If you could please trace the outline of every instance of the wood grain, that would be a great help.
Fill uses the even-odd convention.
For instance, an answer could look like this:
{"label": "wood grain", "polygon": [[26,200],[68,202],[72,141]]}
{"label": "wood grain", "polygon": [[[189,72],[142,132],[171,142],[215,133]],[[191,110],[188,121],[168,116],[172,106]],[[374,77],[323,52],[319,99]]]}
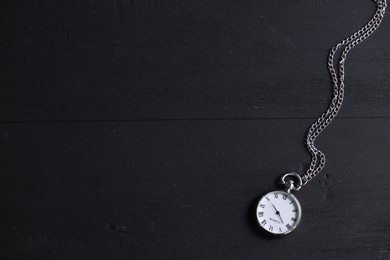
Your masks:
{"label": "wood grain", "polygon": [[328,166],[324,173],[298,194],[304,210],[303,220],[297,231],[285,238],[277,240],[262,235],[255,225],[252,204],[259,195],[273,187],[275,181],[281,173],[291,170],[299,171],[301,162],[307,161],[307,154],[301,142],[302,133],[311,120],[286,120],[200,121],[105,123],[39,123],[1,124],[3,135],[1,147],[8,152],[3,155],[3,170],[1,203],[4,210],[2,230],[2,252],[10,259],[47,255],[56,259],[68,258],[83,259],[87,254],[104,259],[123,259],[127,257],[143,259],[170,258],[174,259],[189,258],[215,259],[221,257],[229,259],[292,258],[384,259],[388,257],[389,240],[390,192],[388,186],[389,122],[389,119],[359,119],[337,120],[319,142],[319,146],[328,154]]}
{"label": "wood grain", "polygon": [[[149,1],[142,3],[135,2],[99,0],[88,4],[83,1],[52,1],[48,3],[33,1],[8,7],[4,16],[5,35],[0,56],[2,67],[0,102],[0,119],[4,121],[101,120],[189,119],[270,118],[315,118],[327,107],[331,93],[329,76],[326,71],[327,52],[331,47],[363,25],[374,11],[374,5],[367,0],[337,2],[333,1],[289,1],[289,3],[252,1],[245,4],[234,1]],[[348,59],[346,83],[347,88],[345,105],[340,117],[387,117],[390,112],[389,102],[390,96],[389,82],[390,38],[386,30],[390,25],[387,18],[377,34],[353,51]]]}
{"label": "wood grain", "polygon": [[328,155],[325,171],[297,194],[303,208],[303,219],[298,229],[283,239],[273,239],[258,231],[253,214],[253,205],[261,194],[275,188],[276,178],[288,171],[304,172],[310,159],[303,142],[308,127],[327,106],[331,95],[330,82],[325,65],[328,49],[364,24],[374,11],[374,4],[369,0],[339,1],[296,0],[290,1],[121,0],[69,1],[14,1],[1,7],[0,78],[0,120],[1,192],[0,259],[302,259],[390,259],[390,181],[388,156],[390,152],[390,47],[390,20],[386,17],[381,28],[368,40],[351,52],[347,62],[346,99],[339,116],[318,140],[318,146]]}

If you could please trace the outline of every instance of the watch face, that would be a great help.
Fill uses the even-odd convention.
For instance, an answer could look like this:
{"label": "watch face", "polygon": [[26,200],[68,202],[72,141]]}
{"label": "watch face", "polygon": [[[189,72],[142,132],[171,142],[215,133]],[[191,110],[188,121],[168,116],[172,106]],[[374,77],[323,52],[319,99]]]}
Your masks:
{"label": "watch face", "polygon": [[261,228],[270,233],[276,235],[284,235],[289,233],[296,228],[301,218],[301,208],[298,200],[292,194],[282,191],[272,191],[263,196],[259,201],[256,210],[256,214],[258,222]]}

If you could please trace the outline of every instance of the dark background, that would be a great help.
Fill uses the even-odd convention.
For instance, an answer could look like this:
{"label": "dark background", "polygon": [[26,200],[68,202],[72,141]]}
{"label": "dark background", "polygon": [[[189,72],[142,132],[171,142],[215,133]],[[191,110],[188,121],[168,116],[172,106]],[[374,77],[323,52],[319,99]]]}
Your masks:
{"label": "dark background", "polygon": [[390,259],[390,19],[385,18],[382,27],[370,38],[351,52],[346,65],[346,98],[339,116],[318,140],[317,144],[327,155],[327,167],[319,176],[297,194],[303,208],[303,219],[298,229],[283,239],[271,239],[260,232],[253,217],[253,205],[260,194],[273,189],[279,176],[289,171],[304,172],[310,160],[303,142],[308,127],[327,108],[332,92],[326,65],[329,48],[365,24],[374,12],[375,4],[368,0],[322,1],[314,0],[270,1],[206,0],[100,0],[92,1],[70,0],[2,2],[1,14],[0,135],[1,176],[0,183],[0,259]]}

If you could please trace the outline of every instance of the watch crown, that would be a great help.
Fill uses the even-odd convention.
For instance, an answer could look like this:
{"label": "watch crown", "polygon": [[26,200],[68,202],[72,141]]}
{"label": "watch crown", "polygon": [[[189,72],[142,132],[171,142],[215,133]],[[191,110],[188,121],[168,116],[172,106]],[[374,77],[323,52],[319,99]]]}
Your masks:
{"label": "watch crown", "polygon": [[[290,172],[282,176],[281,180],[282,184],[286,189],[287,193],[291,193],[291,191],[299,191],[302,186],[302,180],[301,176],[294,172]],[[295,178],[295,182],[294,180]]]}

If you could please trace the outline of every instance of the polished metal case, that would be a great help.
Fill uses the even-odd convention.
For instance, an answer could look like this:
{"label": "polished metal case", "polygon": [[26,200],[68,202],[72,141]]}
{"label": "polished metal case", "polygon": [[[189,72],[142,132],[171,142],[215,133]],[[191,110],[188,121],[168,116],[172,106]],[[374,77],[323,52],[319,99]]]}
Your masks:
{"label": "polished metal case", "polygon": [[[278,237],[280,237],[291,233],[299,224],[301,220],[302,214],[302,209],[299,200],[292,194],[288,192],[281,190],[276,190],[268,192],[261,197],[256,205],[255,214],[256,220],[262,230],[266,231],[268,235],[269,234]],[[292,226],[292,228],[283,233],[278,234],[276,233],[271,232],[267,229],[264,228],[260,223],[257,216],[257,210],[262,199],[266,197],[269,194],[275,192],[285,194],[290,197],[296,202],[298,209],[297,219],[295,222],[294,226]]]}

